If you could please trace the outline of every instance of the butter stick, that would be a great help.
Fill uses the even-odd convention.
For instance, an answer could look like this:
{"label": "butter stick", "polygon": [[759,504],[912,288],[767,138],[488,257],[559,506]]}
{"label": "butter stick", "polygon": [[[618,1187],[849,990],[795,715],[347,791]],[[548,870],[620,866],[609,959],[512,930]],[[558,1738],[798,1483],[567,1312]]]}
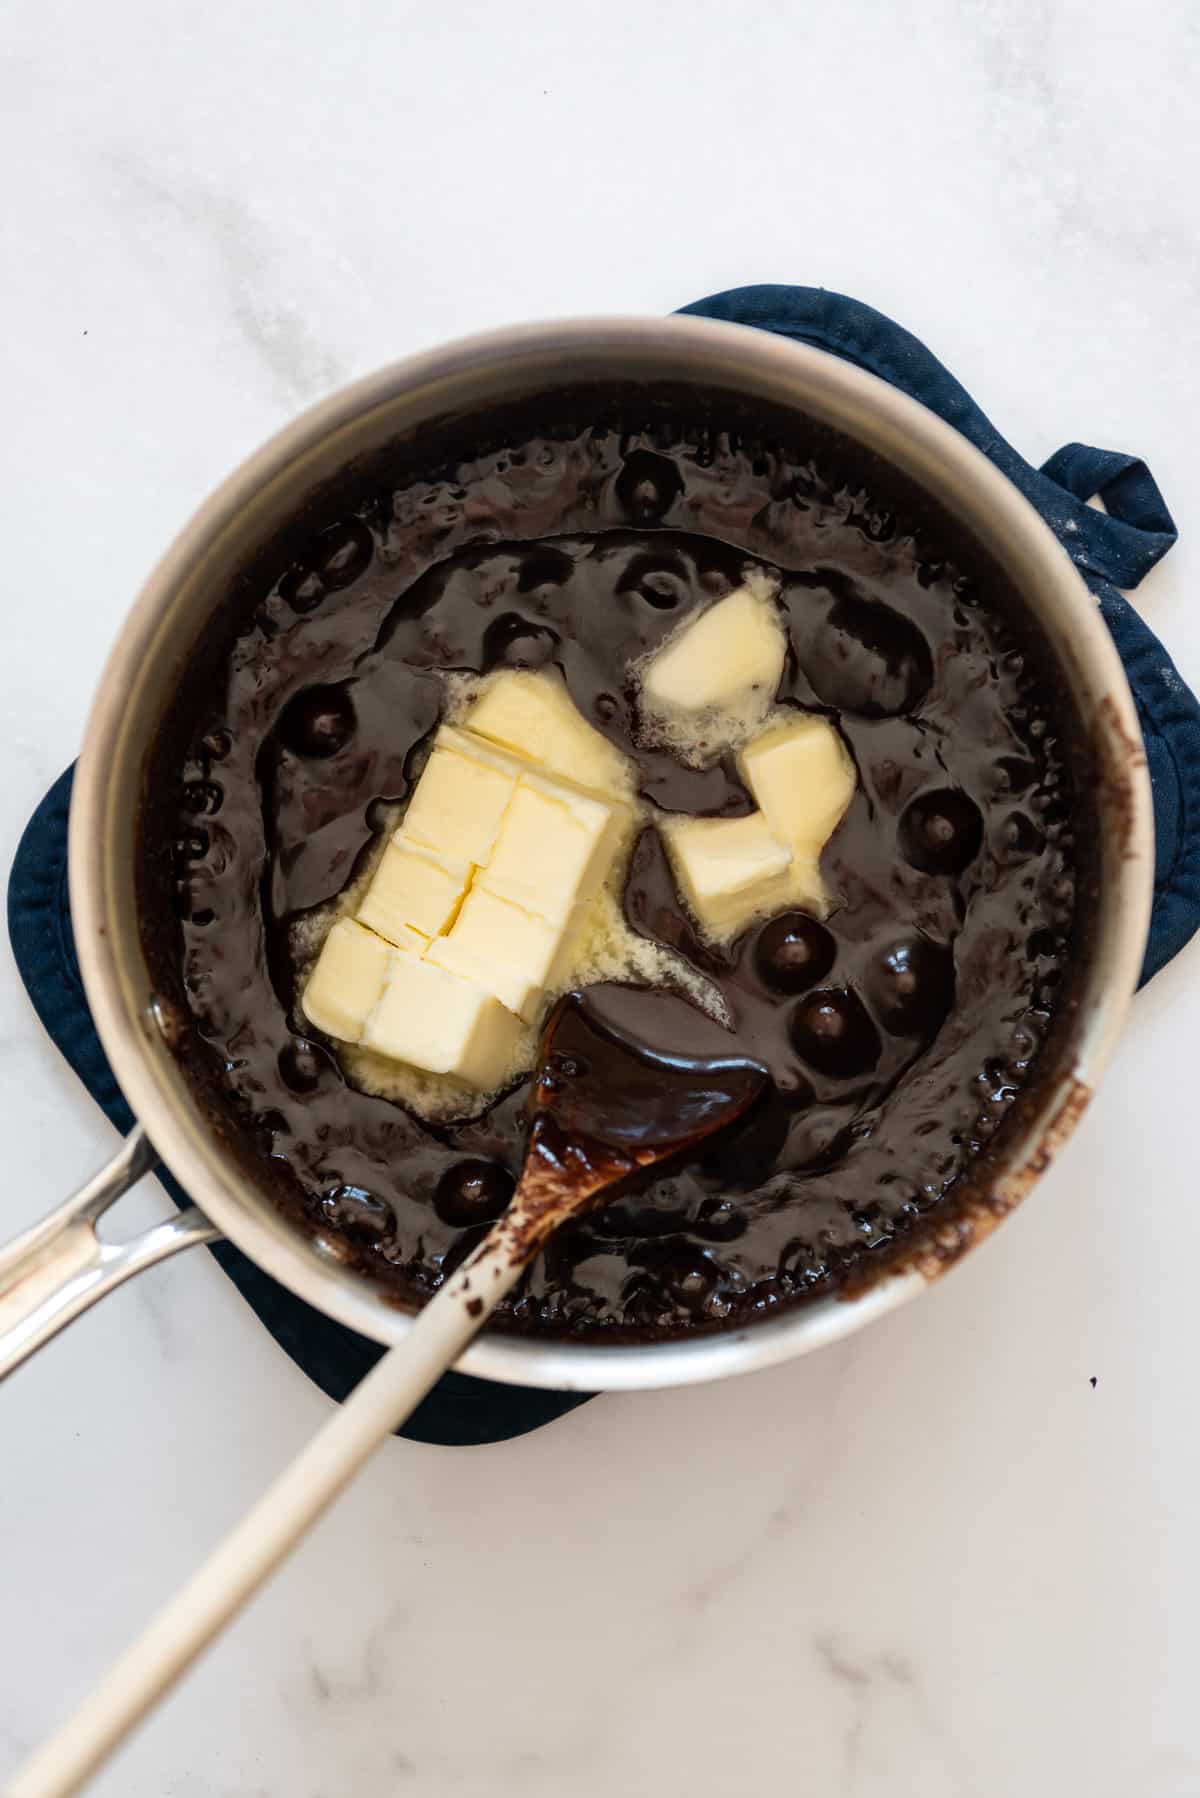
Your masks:
{"label": "butter stick", "polygon": [[774,835],[761,811],[740,818],[684,818],[667,825],[664,832],[676,879],[693,914],[707,933],[719,938],[727,936],[746,921],[785,900],[792,858],[789,846]]}

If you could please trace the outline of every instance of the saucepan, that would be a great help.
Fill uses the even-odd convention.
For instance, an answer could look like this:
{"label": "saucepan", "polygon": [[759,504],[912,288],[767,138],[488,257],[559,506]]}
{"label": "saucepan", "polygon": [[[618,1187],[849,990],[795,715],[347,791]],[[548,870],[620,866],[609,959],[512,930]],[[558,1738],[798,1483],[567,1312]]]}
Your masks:
{"label": "saucepan", "polygon": [[[101,1041],[138,1124],[110,1165],[54,1214],[0,1254],[0,1376],[127,1276],[191,1244],[225,1236],[298,1297],[382,1345],[401,1340],[412,1316],[338,1255],[338,1245],[279,1210],[201,1104],[170,1044],[172,1026],[144,953],[136,854],[148,759],[195,643],[238,569],[312,495],[348,465],[445,423],[571,389],[666,383],[793,411],[858,443],[932,498],[1004,571],[1043,633],[1082,734],[1090,770],[1092,859],[1085,952],[1074,969],[1057,1045],[996,1157],[987,1190],[950,1225],[932,1230],[905,1263],[865,1286],[723,1334],[609,1347],[484,1332],[461,1356],[461,1369],[495,1381],[562,1389],[625,1390],[698,1382],[760,1369],[846,1335],[916,1294],[1018,1203],[1079,1119],[1107,1061],[1142,964],[1154,872],[1151,798],[1139,729],[1125,676],[1098,610],[1073,565],[1035,510],[991,463],[944,422],[890,386],[826,353],[742,326],[682,317],[577,320],[503,330],[402,361],[358,382],[307,412],[246,461],[201,508],[154,570],[130,613],[102,676],[80,758],[70,818],[70,894],[80,970]],[[194,1200],[193,1207],[120,1246],[101,1242],[94,1226],[106,1207],[160,1159]]]}

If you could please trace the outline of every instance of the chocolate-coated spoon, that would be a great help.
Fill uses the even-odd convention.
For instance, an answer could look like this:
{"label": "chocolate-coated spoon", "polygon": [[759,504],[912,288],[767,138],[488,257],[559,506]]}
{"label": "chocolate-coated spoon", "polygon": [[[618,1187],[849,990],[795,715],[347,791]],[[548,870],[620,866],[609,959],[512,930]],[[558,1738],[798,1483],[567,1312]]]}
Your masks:
{"label": "chocolate-coated spoon", "polygon": [[[380,1443],[404,1421],[516,1282],[556,1228],[620,1187],[688,1150],[744,1114],[764,1087],[766,1074],[756,1063],[722,1055],[720,1029],[672,995],[599,988],[562,999],[546,1029],[531,1105],[530,1133],[524,1169],[509,1207],[479,1246],[420,1312],[406,1338],[387,1353],[337,1412],[131,1647],[55,1736],[32,1756],[8,1788],[8,1798],[62,1798],[78,1789],[259,1587],[339,1494]],[[695,1055],[696,1040],[710,1053]]]}

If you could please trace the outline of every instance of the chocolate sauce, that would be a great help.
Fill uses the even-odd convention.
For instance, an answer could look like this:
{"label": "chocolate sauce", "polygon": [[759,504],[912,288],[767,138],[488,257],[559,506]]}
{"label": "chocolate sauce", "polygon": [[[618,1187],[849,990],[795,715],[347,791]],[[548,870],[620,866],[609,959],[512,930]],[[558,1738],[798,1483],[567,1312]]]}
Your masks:
{"label": "chocolate sauce", "polygon": [[[982,1164],[1015,1107],[1051,1025],[1069,954],[1074,898],[1071,776],[1039,646],[998,573],[978,554],[812,461],[807,448],[680,425],[627,432],[600,424],[513,439],[425,478],[376,482],[339,521],[327,514],[296,556],[294,531],[281,537],[274,572],[247,578],[222,615],[231,640],[207,644],[171,729],[189,742],[148,812],[147,864],[156,861],[164,807],[173,812],[172,924],[159,927],[194,1036],[185,1064],[279,1202],[330,1234],[403,1300],[428,1295],[506,1204],[525,1146],[527,1081],[472,1121],[432,1125],[347,1083],[334,1047],[304,1029],[290,939],[295,921],[341,892],[405,800],[446,700],[441,671],[556,665],[583,715],[635,762],[642,796],[662,811],[735,816],[752,808],[729,756],[698,770],[641,741],[629,667],[690,615],[736,585],[748,556],[776,570],[791,643],[779,703],[832,717],[858,768],[858,789],[821,862],[833,908],[823,921],[795,912],[753,927],[722,952],[699,938],[677,895],[658,831],[647,827],[633,851],[623,902],[633,929],[676,950],[720,989],[732,1023],[719,1052],[767,1069],[769,1085],[748,1116],[682,1167],[559,1231],[497,1320],[500,1326],[617,1340],[732,1324],[829,1288],[891,1251]],[[650,1028],[643,994],[609,987],[595,997],[611,1029],[633,1041]],[[710,1053],[713,1025],[693,1011],[691,1053]]]}

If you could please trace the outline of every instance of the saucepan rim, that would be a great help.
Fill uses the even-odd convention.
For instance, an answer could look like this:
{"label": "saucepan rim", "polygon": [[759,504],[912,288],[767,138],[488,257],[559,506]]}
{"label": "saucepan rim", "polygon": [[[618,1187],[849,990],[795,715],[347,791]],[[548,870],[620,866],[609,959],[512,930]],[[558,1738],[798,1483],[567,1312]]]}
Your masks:
{"label": "saucepan rim", "polygon": [[[297,1229],[249,1180],[206,1118],[165,1038],[138,936],[130,862],[149,720],[187,654],[175,605],[202,577],[227,532],[334,445],[394,431],[401,418],[427,418],[499,392],[540,391],[584,378],[680,380],[767,398],[830,424],[898,466],[961,519],[1001,561],[1043,627],[1068,684],[1089,719],[1118,827],[1105,853],[1094,939],[1075,1025],[1070,1065],[1045,1083],[1033,1120],[1013,1140],[994,1188],[993,1217],[1017,1203],[1073,1127],[1108,1060],[1140,970],[1148,926],[1153,870],[1152,802],[1132,696],[1111,639],[1075,567],[1034,508],[993,464],[940,418],[891,386],[826,352],[740,325],[676,316],[577,319],[520,326],[477,336],[391,364],[310,408],[245,460],[195,513],[150,575],[124,623],[100,680],[76,775],[70,822],[70,894],[80,969],[101,1041],[127,1099],[166,1165],[202,1210],[242,1251],[298,1296],[371,1339],[390,1344],[406,1334],[412,1315],[341,1259],[337,1241]],[[637,1389],[705,1381],[768,1366],[841,1338],[925,1289],[930,1268],[910,1266],[849,1297],[833,1294],[739,1329],[659,1343],[610,1345],[484,1332],[461,1357],[460,1369],[497,1381],[568,1390]]]}

